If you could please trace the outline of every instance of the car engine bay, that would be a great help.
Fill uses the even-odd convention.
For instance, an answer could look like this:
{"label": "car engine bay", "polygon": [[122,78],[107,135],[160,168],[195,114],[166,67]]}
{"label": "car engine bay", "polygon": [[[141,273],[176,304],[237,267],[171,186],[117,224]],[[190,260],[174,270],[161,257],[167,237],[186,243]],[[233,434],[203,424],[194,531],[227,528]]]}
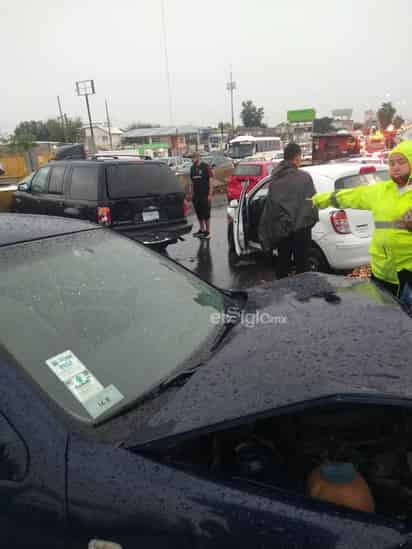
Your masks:
{"label": "car engine bay", "polygon": [[[277,488],[325,500],[329,502],[402,520],[412,519],[412,410],[400,407],[344,403],[308,409],[302,412],[257,420],[237,427],[208,434],[183,442],[168,450],[166,460],[178,466],[188,467],[201,474],[215,475],[221,479],[248,481],[261,486]],[[360,493],[356,494],[356,481],[362,484]],[[360,500],[365,501],[365,490],[367,504],[357,504]],[[342,497],[342,490],[347,491]]]}

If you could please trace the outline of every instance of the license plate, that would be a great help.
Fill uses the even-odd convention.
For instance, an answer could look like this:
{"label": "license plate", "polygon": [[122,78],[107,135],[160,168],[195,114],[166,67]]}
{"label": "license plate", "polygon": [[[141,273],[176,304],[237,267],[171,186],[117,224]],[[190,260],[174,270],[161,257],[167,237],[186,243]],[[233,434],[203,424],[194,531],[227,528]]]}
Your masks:
{"label": "license plate", "polygon": [[142,218],[144,222],[154,221],[159,220],[159,211],[157,210],[153,210],[155,211],[150,211],[142,212]]}

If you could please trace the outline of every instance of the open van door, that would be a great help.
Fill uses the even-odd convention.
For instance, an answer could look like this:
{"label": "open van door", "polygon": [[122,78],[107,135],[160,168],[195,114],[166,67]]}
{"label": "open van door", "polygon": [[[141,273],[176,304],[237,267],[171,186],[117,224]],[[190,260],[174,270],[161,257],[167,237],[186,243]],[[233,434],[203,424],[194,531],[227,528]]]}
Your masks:
{"label": "open van door", "polygon": [[248,253],[247,244],[247,203],[248,205],[247,197],[247,191],[250,183],[248,179],[242,182],[242,189],[237,210],[234,217],[233,226],[233,233],[235,249],[236,253],[239,257]]}

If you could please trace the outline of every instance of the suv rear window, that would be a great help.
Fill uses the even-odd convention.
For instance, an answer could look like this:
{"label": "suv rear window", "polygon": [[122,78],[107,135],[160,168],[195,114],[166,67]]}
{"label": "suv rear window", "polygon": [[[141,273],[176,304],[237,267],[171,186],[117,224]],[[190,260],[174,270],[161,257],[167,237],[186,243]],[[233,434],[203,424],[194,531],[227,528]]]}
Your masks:
{"label": "suv rear window", "polygon": [[341,178],[335,182],[335,190],[348,189],[388,180],[389,179],[389,175],[388,171],[384,170],[366,174],[358,174]]}
{"label": "suv rear window", "polygon": [[235,169],[233,175],[236,176],[260,176],[262,173],[262,167],[258,165],[246,164],[238,164]]}
{"label": "suv rear window", "polygon": [[109,196],[114,199],[123,198],[130,198],[152,194],[163,194],[183,192],[178,180],[166,165],[146,163],[140,164],[130,164],[119,166],[109,166],[107,170],[107,183]]}
{"label": "suv rear window", "polygon": [[96,201],[98,197],[98,184],[99,166],[74,166],[72,171],[70,193],[71,198],[82,200]]}

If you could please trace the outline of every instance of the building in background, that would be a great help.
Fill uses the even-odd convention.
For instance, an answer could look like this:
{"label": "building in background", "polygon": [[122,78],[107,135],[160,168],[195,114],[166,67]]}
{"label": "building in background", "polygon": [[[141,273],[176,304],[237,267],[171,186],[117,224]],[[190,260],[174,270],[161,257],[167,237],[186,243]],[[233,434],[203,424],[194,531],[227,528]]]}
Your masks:
{"label": "building in background", "polygon": [[152,146],[162,144],[163,148],[167,148],[167,154],[171,156],[177,156],[185,154],[198,149],[200,145],[200,134],[201,128],[193,126],[167,126],[169,127],[143,128],[133,129],[123,133],[122,138],[122,144],[125,146],[134,146],[142,148],[146,146],[147,150],[153,150]]}
{"label": "building in background", "polygon": [[335,109],[332,111],[333,125],[337,130],[344,130],[350,132],[354,131],[353,109]]}
{"label": "building in background", "polygon": [[[107,126],[103,124],[93,124],[93,130],[95,143],[97,150],[105,150],[116,149],[121,146],[121,139],[124,132],[118,128],[112,127],[110,132],[112,139],[112,145],[111,147],[109,131]],[[91,133],[89,124],[84,126],[86,146],[89,150],[92,150],[91,141]]]}

